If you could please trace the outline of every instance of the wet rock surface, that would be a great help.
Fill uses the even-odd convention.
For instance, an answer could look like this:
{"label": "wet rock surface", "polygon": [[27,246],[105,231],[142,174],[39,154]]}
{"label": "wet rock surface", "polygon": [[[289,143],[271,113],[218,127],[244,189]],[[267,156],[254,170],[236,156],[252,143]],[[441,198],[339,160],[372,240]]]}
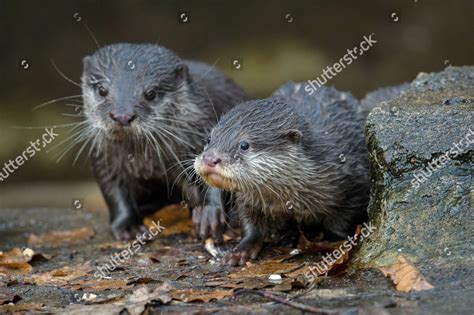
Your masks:
{"label": "wet rock surface", "polygon": [[362,244],[354,262],[365,266],[393,264],[401,253],[417,264],[426,276],[437,279],[437,286],[468,288],[472,291],[474,280],[474,261],[472,256],[474,233],[473,209],[474,193],[473,175],[474,171],[474,67],[448,67],[443,72],[432,74],[420,74],[402,94],[391,100],[381,103],[370,113],[366,125],[366,135],[371,162],[373,167],[371,197],[369,212],[370,219],[379,228]]}

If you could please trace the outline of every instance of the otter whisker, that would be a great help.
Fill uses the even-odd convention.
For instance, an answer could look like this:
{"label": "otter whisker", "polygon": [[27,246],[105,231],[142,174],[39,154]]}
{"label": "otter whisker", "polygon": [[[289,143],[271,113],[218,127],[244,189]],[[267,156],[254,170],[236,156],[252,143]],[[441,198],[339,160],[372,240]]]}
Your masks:
{"label": "otter whisker", "polygon": [[81,134],[67,145],[59,154],[56,161],[57,163],[74,147],[78,144],[82,142],[87,139],[88,139],[88,135],[86,134],[82,134],[81,132]]}
{"label": "otter whisker", "polygon": [[75,165],[76,162],[80,156],[84,149],[87,145],[93,138],[92,138],[87,135],[86,139],[80,149],[76,155],[76,156],[73,161],[72,165]]}
{"label": "otter whisker", "polygon": [[83,124],[78,124],[69,130],[69,133],[72,133],[68,137],[62,140],[58,143],[54,145],[54,146],[47,150],[47,154],[48,153],[54,150],[63,144],[76,137],[79,135],[83,134],[81,133],[89,126],[87,126]]}
{"label": "otter whisker", "polygon": [[54,68],[62,78],[71,83],[81,88],[81,85],[68,77],[58,68],[53,59],[51,59],[51,62]]}
{"label": "otter whisker", "polygon": [[82,97],[82,94],[77,94],[79,95],[74,95],[58,98],[45,102],[36,106],[32,109],[33,111],[43,107],[50,104],[58,102],[64,100],[68,100],[76,98]]}

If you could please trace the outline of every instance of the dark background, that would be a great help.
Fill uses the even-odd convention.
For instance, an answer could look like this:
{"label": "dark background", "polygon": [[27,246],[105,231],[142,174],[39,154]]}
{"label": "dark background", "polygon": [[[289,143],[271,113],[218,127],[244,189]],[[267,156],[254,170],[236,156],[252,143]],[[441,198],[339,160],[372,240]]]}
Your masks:
{"label": "dark background", "polygon": [[[448,65],[462,65],[473,64],[474,1],[430,1],[426,0],[396,1],[176,1],[12,1],[0,0],[0,165],[20,154],[29,144],[43,133],[42,127],[29,129],[24,127],[50,126],[78,120],[62,116],[64,112],[74,113],[63,101],[32,112],[34,106],[55,98],[81,93],[78,88],[64,80],[54,69],[51,60],[68,76],[78,82],[80,77],[82,57],[95,51],[97,47],[84,22],[88,25],[101,45],[119,42],[157,42],[173,50],[183,58],[203,60],[223,70],[256,97],[265,97],[282,84],[290,80],[301,81],[316,78],[327,65],[331,65],[343,56],[347,49],[359,45],[364,36],[373,33],[377,44],[327,83],[341,90],[347,90],[359,97],[374,89],[413,80],[419,72],[438,72]],[[77,151],[73,149],[71,154],[58,163],[54,161],[59,150],[44,150],[28,161],[5,181],[0,184],[0,199],[13,198],[7,189],[13,187],[32,187],[49,183],[64,185],[92,179],[84,156],[72,167],[72,161]],[[242,60],[243,68],[239,71],[231,69],[234,58]],[[180,18],[181,13],[187,13],[189,20],[184,24]],[[67,128],[57,129],[63,139],[67,134]],[[30,65],[26,70],[20,66],[23,59]],[[28,191],[22,188],[23,193],[17,196],[28,195]],[[398,21],[393,21],[392,13],[396,14]]]}

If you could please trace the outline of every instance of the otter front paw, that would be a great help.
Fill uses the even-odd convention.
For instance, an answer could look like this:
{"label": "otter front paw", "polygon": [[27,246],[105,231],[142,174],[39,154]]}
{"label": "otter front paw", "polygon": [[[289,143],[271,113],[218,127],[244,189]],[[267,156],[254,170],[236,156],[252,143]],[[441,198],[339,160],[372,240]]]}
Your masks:
{"label": "otter front paw", "polygon": [[241,245],[237,246],[233,251],[227,254],[223,258],[223,263],[231,266],[244,265],[248,260],[252,259],[256,259],[262,248],[262,243],[256,241],[256,243]]}
{"label": "otter front paw", "polygon": [[208,205],[203,207],[199,206],[193,209],[193,223],[196,233],[200,239],[206,239],[211,236],[215,242],[219,244],[223,242],[223,234],[225,230],[226,223],[225,216],[225,212],[223,208],[218,206]]}
{"label": "otter front paw", "polygon": [[148,230],[146,226],[142,224],[114,224],[113,222],[112,227],[112,233],[115,239],[121,241],[129,241],[136,238],[139,234],[140,235],[144,234],[148,232]]}

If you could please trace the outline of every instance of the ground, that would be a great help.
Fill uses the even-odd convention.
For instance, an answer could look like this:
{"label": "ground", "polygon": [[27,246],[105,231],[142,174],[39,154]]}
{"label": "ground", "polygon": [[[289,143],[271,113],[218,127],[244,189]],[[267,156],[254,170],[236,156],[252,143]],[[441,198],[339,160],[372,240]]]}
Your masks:
{"label": "ground", "polygon": [[[0,313],[23,311],[63,313],[148,313],[236,313],[243,314],[266,313],[291,314],[316,311],[320,308],[321,313],[354,314],[471,314],[474,302],[472,298],[474,291],[469,270],[452,270],[444,272],[442,266],[422,264],[421,272],[434,285],[434,289],[407,293],[397,291],[392,281],[376,268],[356,268],[347,264],[330,273],[327,277],[318,278],[317,285],[310,290],[304,286],[301,270],[308,264],[320,260],[317,254],[293,256],[289,254],[292,248],[275,246],[267,247],[260,259],[243,267],[224,266],[207,252],[201,242],[194,238],[187,212],[178,206],[157,213],[153,220],[159,219],[166,229],[152,241],[139,248],[134,255],[125,260],[103,280],[93,276],[101,265],[110,262],[110,256],[126,248],[128,244],[113,241],[109,232],[108,219],[106,213],[93,213],[83,210],[61,209],[1,209],[0,240],[0,275]],[[270,274],[284,276],[281,283],[269,281]],[[232,247],[236,240],[230,240],[221,248],[225,251]],[[60,234],[43,234],[57,231],[73,231]],[[281,303],[276,300],[287,298],[290,303]]]}

